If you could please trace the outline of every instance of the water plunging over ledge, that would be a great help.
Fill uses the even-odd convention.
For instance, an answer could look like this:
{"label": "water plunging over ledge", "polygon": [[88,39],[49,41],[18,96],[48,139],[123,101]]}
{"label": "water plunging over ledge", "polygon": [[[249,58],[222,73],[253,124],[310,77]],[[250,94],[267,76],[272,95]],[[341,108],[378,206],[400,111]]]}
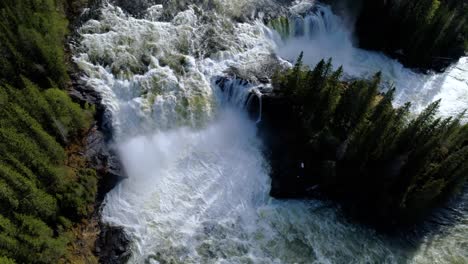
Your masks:
{"label": "water plunging over ledge", "polygon": [[[267,71],[276,51],[283,58],[293,60],[303,48],[307,63],[313,64],[324,56],[332,56],[343,65],[349,76],[365,76],[381,69],[387,77],[402,85],[413,79],[418,86],[400,86],[396,103],[411,100],[420,108],[440,96],[451,102],[442,106],[442,111],[448,114],[461,109],[468,101],[461,101],[468,93],[466,78],[466,57],[444,74],[427,76],[414,73],[382,55],[353,48],[350,33],[341,28],[340,19],[323,5],[304,18],[297,17],[297,24],[315,25],[283,41],[275,31],[265,26],[260,20],[252,19],[243,23],[237,22],[233,14],[244,13],[252,7],[269,1],[218,0],[211,10],[190,6],[169,19],[164,16],[164,7],[160,5],[151,6],[139,19],[129,16],[114,4],[104,4],[99,20],[90,20],[79,29],[82,39],[76,50],[75,60],[86,75],[84,80],[102,94],[103,102],[111,113],[117,147],[129,178],[108,194],[103,211],[103,221],[124,228],[132,240],[130,263],[417,263],[440,263],[466,260],[465,244],[468,227],[466,220],[417,246],[401,241],[390,240],[362,227],[347,222],[333,205],[318,201],[280,201],[269,198],[270,182],[267,163],[262,155],[262,146],[256,135],[255,121],[251,121],[238,105],[255,85],[238,81],[231,82],[229,98],[220,93],[216,80],[234,68],[255,76]],[[313,8],[313,1],[301,1],[290,9],[293,14],[302,8]],[[274,57],[273,63],[287,66],[288,62]],[[306,39],[312,44],[310,48],[302,46]],[[330,46],[324,53],[317,53],[323,46]],[[344,48],[346,54],[336,53]]]}
{"label": "water plunging over ledge", "polygon": [[405,67],[397,61],[389,58],[382,53],[363,50],[355,47],[353,36],[353,29],[342,19],[333,13],[329,6],[319,5],[312,11],[302,15],[293,15],[287,20],[282,19],[272,25],[279,31],[273,37],[278,46],[277,51],[280,56],[294,62],[302,50],[304,54],[304,62],[313,67],[322,59],[332,58],[335,67],[343,66],[344,73],[347,78],[371,78],[378,70],[382,72],[384,85],[388,87],[393,86],[397,88],[394,102],[397,106],[401,106],[411,101],[414,112],[420,112],[430,103],[442,98],[440,110],[442,116],[456,116],[461,110],[468,109],[468,57],[464,57],[441,74],[432,73],[426,74],[417,73]]}

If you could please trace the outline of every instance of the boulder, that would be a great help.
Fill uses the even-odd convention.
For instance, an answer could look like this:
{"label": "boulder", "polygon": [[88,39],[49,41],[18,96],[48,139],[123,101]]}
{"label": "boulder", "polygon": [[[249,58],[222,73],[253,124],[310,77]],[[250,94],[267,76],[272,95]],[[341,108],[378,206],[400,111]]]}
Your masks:
{"label": "boulder", "polygon": [[130,244],[130,239],[121,227],[116,227],[110,226],[106,224],[100,223],[100,235],[96,243],[96,252],[100,259],[100,263],[105,264],[116,264],[127,263],[131,256],[130,252],[128,248]]}

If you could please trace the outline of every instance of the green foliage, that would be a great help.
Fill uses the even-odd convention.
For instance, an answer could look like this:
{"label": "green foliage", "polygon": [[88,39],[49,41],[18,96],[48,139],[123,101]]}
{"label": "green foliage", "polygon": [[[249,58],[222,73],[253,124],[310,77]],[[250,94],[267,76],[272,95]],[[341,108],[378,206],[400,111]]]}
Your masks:
{"label": "green foliage", "polygon": [[17,259],[25,263],[56,263],[59,258],[65,254],[66,246],[66,241],[64,237],[54,237],[52,229],[44,222],[34,217],[26,215],[18,215],[15,216],[18,223],[18,232],[17,239],[20,243],[19,244]]}
{"label": "green foliage", "polygon": [[361,45],[365,48],[382,50],[392,54],[399,50],[398,58],[404,63],[412,67],[433,68],[440,69],[462,56],[467,49],[468,31],[468,5],[466,1],[452,0],[399,0],[381,1],[365,0],[362,11],[357,22],[357,32],[359,36]]}
{"label": "green foliage", "polygon": [[0,5],[0,263],[57,263],[65,253],[69,238],[66,232],[74,223],[90,213],[97,190],[96,173],[92,170],[84,169],[84,161],[74,162],[69,160],[75,158],[70,151],[65,151],[65,146],[77,141],[89,126],[94,110],[88,107],[82,108],[71,100],[65,91],[53,87],[65,88],[68,83],[67,67],[64,58],[64,40],[68,24],[63,12],[62,0],[1,0]]}
{"label": "green foliage", "polygon": [[9,224],[15,226],[16,232],[8,233],[4,230],[0,230],[0,253],[23,263],[54,263],[64,254],[67,241],[65,237],[58,237],[54,231],[64,224],[56,219],[68,219],[78,220],[90,213],[97,189],[96,174],[91,170],[69,168],[63,165],[67,156],[60,142],[67,142],[80,135],[89,124],[86,112],[70,100],[66,93],[57,89],[49,89],[42,91],[27,79],[23,79],[24,87],[18,90],[10,85],[1,86],[0,101],[2,105],[0,109],[0,212]]}
{"label": "green foliage", "polygon": [[45,219],[49,219],[55,215],[57,210],[56,202],[53,197],[42,190],[37,188],[35,184],[15,171],[7,165],[1,164],[0,167],[0,176],[4,184],[10,193],[9,198],[18,199],[19,202],[14,211],[7,207],[2,207],[2,209],[8,209],[3,213],[6,215],[15,212],[27,213],[41,217]]}
{"label": "green foliage", "polygon": [[55,118],[54,122],[57,123],[57,126],[67,130],[61,133],[67,136],[71,132],[75,131],[79,131],[83,129],[88,126],[90,120],[83,114],[83,110],[77,104],[73,103],[70,97],[66,93],[61,90],[57,89],[47,89],[44,95],[51,108],[53,115]]}
{"label": "green foliage", "polygon": [[66,65],[64,61],[64,38],[67,31],[68,23],[64,15],[60,10],[61,2],[53,0],[2,0],[0,6],[0,80],[6,80],[10,82],[14,85],[18,85],[20,80],[11,76],[18,76],[22,74],[26,76],[30,79],[43,85],[53,86],[55,84],[64,87],[68,79],[66,71]]}
{"label": "green foliage", "polygon": [[11,259],[4,257],[0,256],[0,264],[16,264],[14,263],[16,262]]}
{"label": "green foliage", "polygon": [[318,168],[315,183],[321,185],[322,190],[336,198],[355,201],[363,211],[372,210],[378,219],[391,220],[412,221],[425,213],[436,204],[459,189],[466,181],[468,173],[468,125],[461,125],[460,120],[465,112],[454,118],[441,119],[436,116],[440,101],[434,102],[412,120],[408,120],[410,103],[398,108],[391,106],[395,89],[390,89],[385,93],[379,95],[380,72],[372,80],[357,80],[350,83],[343,83],[339,81],[342,69],[333,70],[330,62],[322,61],[312,70],[302,67],[301,56],[295,66],[283,73],[277,73],[274,77],[274,88],[283,93],[292,106],[296,115],[300,117],[301,129],[307,132],[303,151],[307,156],[305,163],[314,168]]}
{"label": "green foliage", "polygon": [[63,193],[60,198],[61,208],[67,212],[67,216],[73,219],[77,220],[91,213],[93,208],[89,206],[94,202],[97,191],[97,180],[96,171],[89,169],[82,169],[78,171],[78,181],[72,183],[68,185]]}

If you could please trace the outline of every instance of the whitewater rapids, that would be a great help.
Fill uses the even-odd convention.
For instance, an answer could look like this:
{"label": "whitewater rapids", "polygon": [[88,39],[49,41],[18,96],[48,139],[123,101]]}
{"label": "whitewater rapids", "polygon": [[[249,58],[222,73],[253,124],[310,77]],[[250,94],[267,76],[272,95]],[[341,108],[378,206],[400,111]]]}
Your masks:
{"label": "whitewater rapids", "polygon": [[[468,62],[466,57],[442,74],[419,75],[379,53],[369,52],[354,48],[351,30],[326,6],[319,6],[313,1],[296,1],[291,7],[283,7],[270,0],[215,0],[192,2],[197,4],[181,6],[168,0],[166,4],[149,6],[139,18],[133,17],[111,2],[103,4],[96,19],[89,20],[79,30],[81,38],[75,49],[75,61],[84,73],[83,79],[100,93],[111,117],[115,144],[119,152],[128,177],[107,195],[102,214],[103,222],[122,227],[131,239],[131,263],[466,263],[468,259],[466,250],[468,229],[467,218],[436,236],[427,237],[422,244],[415,245],[403,240],[393,240],[376,234],[370,230],[347,222],[336,207],[320,201],[280,201],[268,197],[270,185],[268,164],[262,155],[261,141],[256,135],[255,122],[248,119],[240,106],[254,84],[236,83],[235,99],[225,100],[215,81],[217,77],[240,72],[254,79],[269,71],[272,65],[290,66],[301,50],[305,51],[305,62],[312,65],[324,57],[333,57],[336,64],[343,64],[347,77],[367,77],[381,69],[386,82],[394,82],[398,89],[396,104],[412,101],[415,112],[438,98],[442,98],[441,115],[451,115],[468,106]],[[289,16],[288,36],[284,37],[263,23],[261,12],[265,6],[278,8],[278,13]]]}
{"label": "whitewater rapids", "polygon": [[[283,58],[293,61],[298,57],[300,51],[304,51],[304,62],[312,67],[322,59],[332,58],[335,69],[342,65],[346,78],[370,78],[378,71],[382,71],[384,87],[397,87],[394,102],[395,106],[402,106],[407,102],[411,102],[413,112],[419,112],[432,102],[441,99],[440,114],[445,117],[456,116],[461,110],[468,109],[468,57],[463,57],[455,64],[450,67],[442,74],[420,74],[406,68],[398,62],[389,58],[382,53],[363,50],[355,47],[351,28],[327,6],[319,5],[312,11],[300,16],[296,15],[289,19],[289,23],[278,28],[279,32],[285,32],[289,37],[283,38],[278,34],[274,37],[277,44],[277,53]],[[301,13],[306,12],[302,6]],[[295,8],[301,7],[298,3]]]}

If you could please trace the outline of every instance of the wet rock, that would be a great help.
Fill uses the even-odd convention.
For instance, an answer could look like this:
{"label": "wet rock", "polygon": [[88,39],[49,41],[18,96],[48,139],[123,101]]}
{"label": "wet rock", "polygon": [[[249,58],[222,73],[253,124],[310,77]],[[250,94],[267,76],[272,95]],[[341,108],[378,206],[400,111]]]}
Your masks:
{"label": "wet rock", "polygon": [[91,87],[86,84],[82,79],[81,74],[82,74],[75,64],[70,74],[72,86],[71,84],[68,92],[73,101],[80,104],[83,108],[87,104],[95,107],[96,111],[95,115],[95,119],[97,123],[97,129],[103,133],[105,137],[106,143],[112,139],[112,133],[113,129],[112,124],[112,113],[101,103],[102,99],[100,94]]}
{"label": "wet rock", "polygon": [[[306,196],[308,191],[309,187],[313,185],[311,179],[306,175],[313,175],[309,170],[308,166],[304,162],[304,146],[306,145],[304,132],[301,128],[300,121],[293,112],[292,105],[284,96],[273,91],[263,91],[261,99],[256,95],[253,95],[247,107],[250,116],[253,120],[257,120],[261,110],[261,120],[257,123],[259,136],[263,140],[265,147],[264,151],[265,155],[270,162],[271,170],[270,174],[272,181],[270,195],[277,198],[301,198]],[[262,101],[260,108],[260,99]]]}
{"label": "wet rock", "polygon": [[250,82],[257,83],[267,84],[275,72],[279,72],[288,68],[288,65],[285,64],[284,61],[280,61],[274,54],[265,58],[257,61],[257,63],[249,65],[244,65],[241,67],[231,67],[224,72],[230,76],[235,76],[236,78],[246,80]]}
{"label": "wet rock", "polygon": [[[72,85],[68,91],[73,100],[83,106],[87,104],[92,105],[96,108],[95,118],[95,122],[87,134],[85,141],[85,149],[84,154],[88,162],[88,167],[95,169],[98,176],[98,191],[95,203],[95,216],[100,220],[100,210],[102,207],[102,203],[107,193],[113,189],[122,180],[126,177],[117,152],[113,149],[111,144],[112,134],[112,114],[101,102],[101,98],[100,94],[90,87],[85,84],[79,77],[79,72],[77,69],[76,74],[71,73]],[[99,222],[99,235],[96,244],[95,253],[99,258],[101,263],[125,263],[129,258],[131,253],[128,248],[129,244],[129,240],[122,228],[111,227],[101,222]]]}
{"label": "wet rock", "polygon": [[95,169],[99,177],[98,196],[97,202],[101,203],[106,194],[110,191],[122,180],[126,177],[123,170],[117,152],[110,148],[106,142],[104,134],[97,126],[94,126],[89,133],[86,139],[87,146],[86,148],[85,155],[89,163],[89,166]]}
{"label": "wet rock", "polygon": [[112,138],[112,114],[101,102],[102,99],[99,93],[92,88],[86,85],[81,79],[78,74],[71,74],[72,84],[69,94],[73,100],[83,106],[86,104],[93,105],[96,109],[95,118],[96,122],[89,131],[86,138],[86,148],[85,155],[89,163],[90,167],[95,169],[99,177],[98,196],[98,204],[102,201],[106,193],[113,189],[121,180],[125,178],[123,169],[116,151],[110,147],[110,142]]}
{"label": "wet rock", "polygon": [[128,249],[130,244],[130,240],[124,231],[122,227],[115,227],[100,223],[100,227],[101,231],[100,235],[96,243],[96,252],[99,257],[100,261],[99,262],[103,264],[118,264],[127,262],[131,256],[130,252]]}
{"label": "wet rock", "polygon": [[101,97],[99,93],[92,88],[84,84],[84,83],[81,79],[79,74],[73,74],[72,76],[71,74],[72,84],[72,88],[69,92],[69,94],[72,98],[74,101],[78,102],[83,105],[85,103],[99,107],[101,103]]}
{"label": "wet rock", "polygon": [[[98,178],[98,191],[96,200],[94,205],[95,210],[92,216],[94,220],[97,231],[99,234],[95,244],[94,254],[99,257],[99,263],[126,263],[130,257],[131,253],[129,249],[130,240],[121,228],[109,226],[101,222],[101,215],[102,203],[107,193],[113,189],[120,181],[126,177],[117,152],[111,145],[113,128],[112,125],[112,113],[102,103],[102,98],[100,94],[91,87],[86,84],[82,77],[83,74],[76,64],[71,62],[71,50],[66,50],[68,51],[70,63],[69,74],[71,80],[71,84],[68,88],[68,92],[73,101],[84,107],[88,105],[94,106],[95,110],[94,123],[87,133],[83,143],[85,146],[84,155],[88,162],[87,166],[96,170]],[[75,29],[85,22],[92,18],[96,18],[100,15],[99,8],[103,3],[103,0],[90,0],[76,6],[72,6],[72,9],[68,11],[68,16],[71,21],[71,33],[68,40],[70,44],[71,49],[79,37]],[[87,4],[88,9],[84,9]]]}

